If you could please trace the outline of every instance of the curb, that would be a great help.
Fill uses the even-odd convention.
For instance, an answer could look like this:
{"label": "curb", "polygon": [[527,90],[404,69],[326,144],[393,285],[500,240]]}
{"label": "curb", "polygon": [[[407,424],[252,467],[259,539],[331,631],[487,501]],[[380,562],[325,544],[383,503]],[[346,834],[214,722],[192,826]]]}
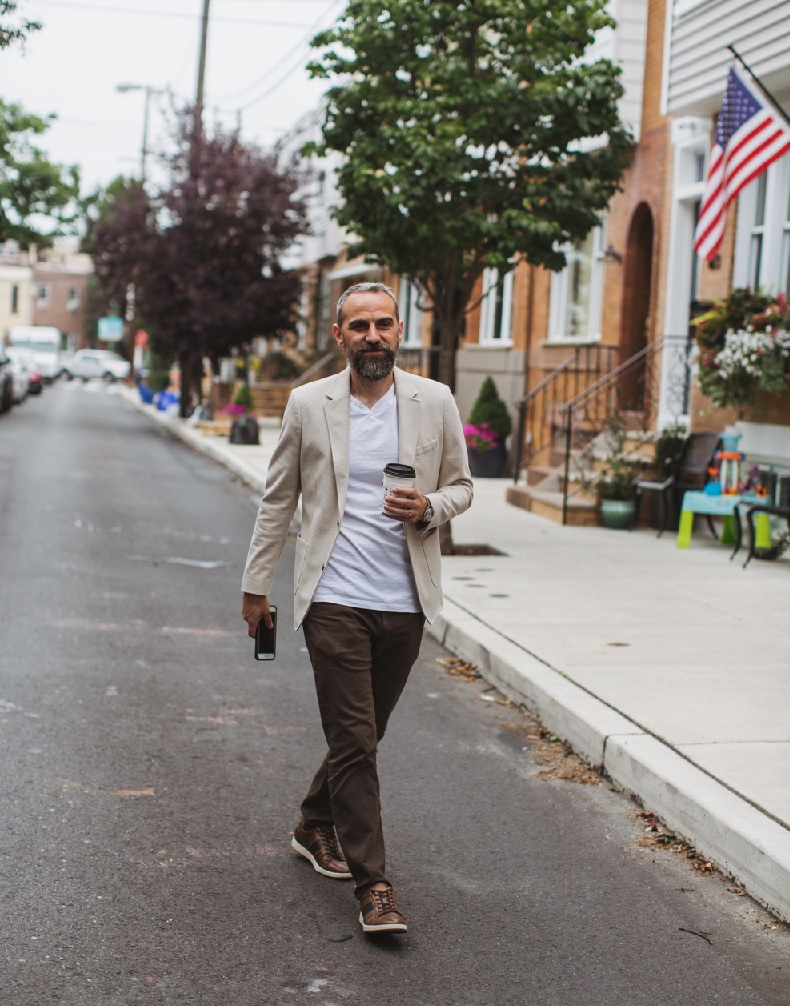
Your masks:
{"label": "curb", "polygon": [[[447,597],[442,612],[427,630],[448,650],[478,666],[483,677],[515,702],[522,704],[575,751],[663,821],[726,874],[732,877],[756,900],[785,922],[790,922],[790,832],[663,742],[514,642],[494,630]],[[257,491],[263,492],[265,476],[242,458],[230,456],[204,435],[139,402],[133,395],[123,394],[124,400],[194,449],[214,459]]]}
{"label": "curb", "polygon": [[446,597],[441,615],[427,629],[435,639],[452,652],[477,665],[483,676],[511,699],[526,706],[546,727],[569,743],[572,749],[655,814],[726,874],[732,877],[756,900],[785,922],[790,921],[790,832],[654,736],[510,640],[495,631]]}
{"label": "curb", "polygon": [[141,403],[133,392],[126,391],[120,396],[133,408],[199,452],[210,457],[247,483],[255,490],[262,493],[265,487],[265,476],[257,468],[238,457],[230,456],[209,438],[187,426],[179,419],[153,409],[152,406]]}

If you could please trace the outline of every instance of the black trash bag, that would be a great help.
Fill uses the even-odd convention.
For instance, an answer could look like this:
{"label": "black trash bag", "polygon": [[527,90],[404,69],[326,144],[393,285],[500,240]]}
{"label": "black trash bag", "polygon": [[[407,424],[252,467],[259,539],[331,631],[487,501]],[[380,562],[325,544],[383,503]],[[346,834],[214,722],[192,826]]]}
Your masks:
{"label": "black trash bag", "polygon": [[213,411],[209,403],[204,403],[197,406],[196,407],[193,413],[193,418],[197,421],[213,421],[214,417]]}
{"label": "black trash bag", "polygon": [[230,443],[252,445],[259,445],[259,430],[257,420],[251,416],[236,418],[232,424],[229,436]]}

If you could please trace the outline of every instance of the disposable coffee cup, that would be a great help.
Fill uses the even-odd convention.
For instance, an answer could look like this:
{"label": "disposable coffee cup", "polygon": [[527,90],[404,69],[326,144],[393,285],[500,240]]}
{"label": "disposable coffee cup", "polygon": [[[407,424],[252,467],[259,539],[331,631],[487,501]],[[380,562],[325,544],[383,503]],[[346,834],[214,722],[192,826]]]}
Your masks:
{"label": "disposable coffee cup", "polygon": [[416,477],[415,469],[411,466],[405,465],[398,463],[388,463],[384,469],[383,479],[382,483],[383,487],[383,503],[387,496],[391,495],[394,487],[413,487]]}

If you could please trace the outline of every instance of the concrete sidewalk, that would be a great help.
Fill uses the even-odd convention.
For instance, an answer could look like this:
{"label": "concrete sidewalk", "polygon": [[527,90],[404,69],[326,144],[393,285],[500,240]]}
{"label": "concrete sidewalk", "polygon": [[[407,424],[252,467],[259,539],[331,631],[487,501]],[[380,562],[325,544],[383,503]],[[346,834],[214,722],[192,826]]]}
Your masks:
{"label": "concrete sidewalk", "polygon": [[[730,551],[699,531],[688,550],[678,550],[670,533],[659,541],[653,532],[561,527],[505,503],[505,480],[476,480],[474,506],[452,524],[456,543],[490,545],[503,555],[445,558],[445,607],[429,631],[453,652],[476,663],[486,678],[535,713],[541,721],[662,819],[781,918],[790,921],[790,562],[787,556],[775,562],[729,560]],[[204,435],[179,420],[142,406],[131,389],[121,389],[124,399],[261,491],[280,423],[262,420],[260,447],[232,446],[226,439]]]}

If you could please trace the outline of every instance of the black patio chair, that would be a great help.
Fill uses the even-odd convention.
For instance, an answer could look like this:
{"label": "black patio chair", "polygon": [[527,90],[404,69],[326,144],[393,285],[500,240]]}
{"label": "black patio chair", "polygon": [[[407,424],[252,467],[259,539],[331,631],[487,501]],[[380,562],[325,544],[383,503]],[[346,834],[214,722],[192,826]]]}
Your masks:
{"label": "black patio chair", "polygon": [[[755,531],[754,520],[755,514],[759,513],[776,516],[786,519],[790,528],[790,506],[774,505],[766,501],[765,503],[755,503],[747,504],[743,509],[745,513],[748,530],[748,552],[743,566],[744,570],[749,562],[757,553],[755,545]],[[777,558],[777,549],[768,549],[767,554],[761,557],[768,558]],[[736,519],[740,518],[739,510],[736,506]],[[738,548],[733,551],[734,555]]]}
{"label": "black patio chair", "polygon": [[[691,432],[685,439],[681,453],[674,459],[667,459],[666,472],[653,479],[646,479],[640,476],[633,483],[634,498],[636,503],[634,525],[637,519],[642,496],[646,493],[656,493],[659,505],[659,538],[666,528],[668,512],[671,507],[674,514],[680,514],[683,493],[688,490],[701,490],[707,482],[709,469],[714,461],[720,440],[720,433],[709,431]],[[713,535],[717,537],[711,516],[707,515],[708,525]]]}

